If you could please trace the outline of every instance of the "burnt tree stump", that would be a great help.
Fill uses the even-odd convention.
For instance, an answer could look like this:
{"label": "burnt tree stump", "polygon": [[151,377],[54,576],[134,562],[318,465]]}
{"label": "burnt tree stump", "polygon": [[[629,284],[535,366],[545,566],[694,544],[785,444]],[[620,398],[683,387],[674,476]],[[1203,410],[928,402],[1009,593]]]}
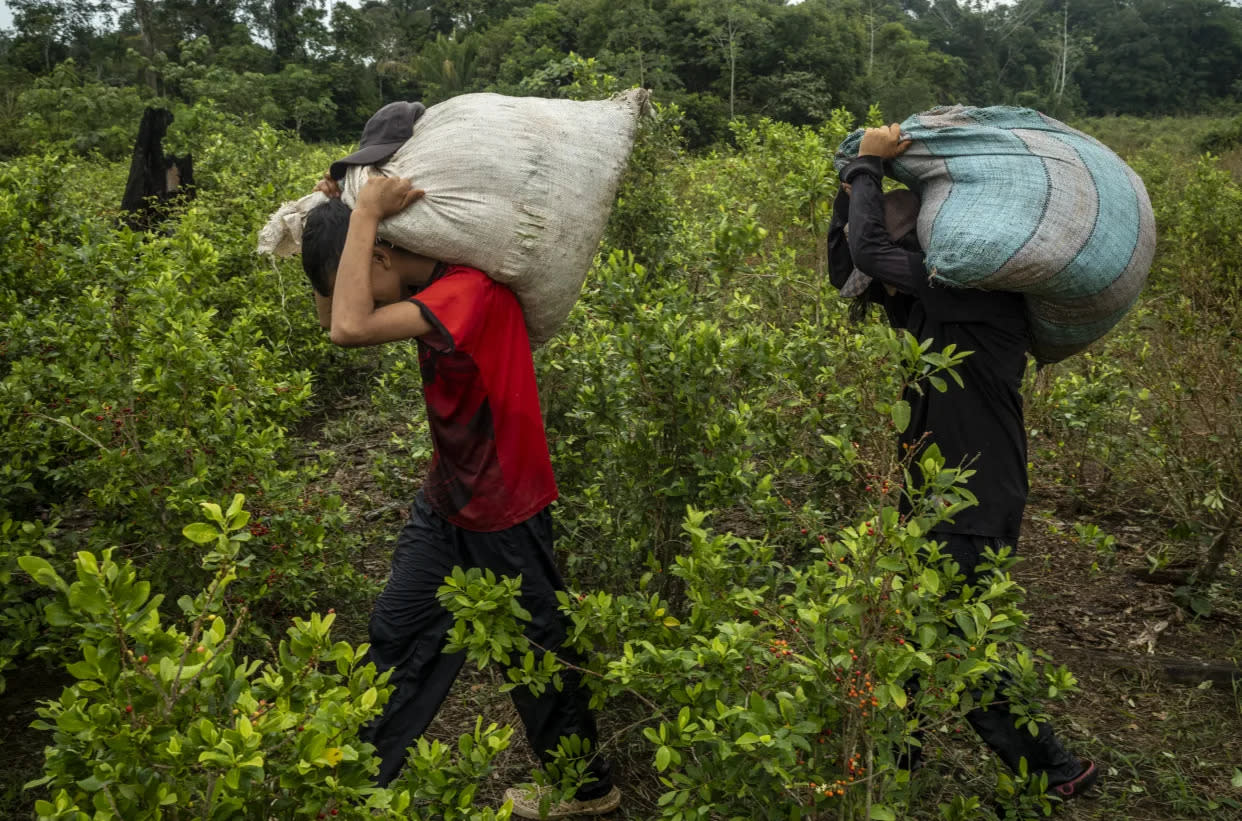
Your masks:
{"label": "burnt tree stump", "polygon": [[174,203],[194,198],[194,185],[192,156],[188,154],[181,157],[163,154],[162,142],[174,117],[168,109],[148,107],[144,113],[135,144],[128,178],[121,204],[122,210],[126,212],[124,220],[133,230],[146,230],[167,217]]}

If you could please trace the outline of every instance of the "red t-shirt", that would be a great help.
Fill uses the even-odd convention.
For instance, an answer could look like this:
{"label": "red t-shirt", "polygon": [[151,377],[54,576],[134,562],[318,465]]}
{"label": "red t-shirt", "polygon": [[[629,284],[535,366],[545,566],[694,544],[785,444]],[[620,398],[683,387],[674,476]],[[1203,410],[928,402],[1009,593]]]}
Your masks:
{"label": "red t-shirt", "polygon": [[512,291],[476,269],[454,265],[412,298],[436,330],[419,338],[419,357],[434,455],[423,491],[432,509],[453,523],[467,530],[489,532],[514,526],[542,510],[557,497],[537,389],[528,333],[518,300]]}

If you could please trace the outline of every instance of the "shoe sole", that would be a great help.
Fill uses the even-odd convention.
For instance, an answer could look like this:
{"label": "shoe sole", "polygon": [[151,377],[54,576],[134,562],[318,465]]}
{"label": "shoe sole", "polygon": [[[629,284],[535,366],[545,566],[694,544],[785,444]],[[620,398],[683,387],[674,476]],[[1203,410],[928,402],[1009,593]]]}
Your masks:
{"label": "shoe sole", "polygon": [[608,793],[595,799],[581,801],[575,800],[561,806],[551,806],[547,815],[538,815],[538,806],[531,808],[521,805],[515,799],[512,815],[530,821],[558,821],[579,816],[589,816],[600,815],[614,811],[619,807],[621,800],[621,792],[614,786]]}
{"label": "shoe sole", "polygon": [[1098,779],[1098,769],[1094,762],[1087,761],[1085,770],[1073,779],[1069,781],[1050,788],[1048,792],[1063,800],[1071,800],[1083,794],[1093,786]]}

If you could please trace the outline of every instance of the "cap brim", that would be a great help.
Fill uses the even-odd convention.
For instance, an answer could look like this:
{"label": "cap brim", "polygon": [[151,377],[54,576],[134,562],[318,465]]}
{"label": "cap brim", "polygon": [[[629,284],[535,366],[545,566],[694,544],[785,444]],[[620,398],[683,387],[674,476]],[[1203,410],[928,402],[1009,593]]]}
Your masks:
{"label": "cap brim", "polygon": [[343,179],[350,166],[359,166],[375,164],[392,156],[405,142],[393,142],[395,143],[374,144],[359,149],[346,157],[331,164],[329,172],[334,179]]}

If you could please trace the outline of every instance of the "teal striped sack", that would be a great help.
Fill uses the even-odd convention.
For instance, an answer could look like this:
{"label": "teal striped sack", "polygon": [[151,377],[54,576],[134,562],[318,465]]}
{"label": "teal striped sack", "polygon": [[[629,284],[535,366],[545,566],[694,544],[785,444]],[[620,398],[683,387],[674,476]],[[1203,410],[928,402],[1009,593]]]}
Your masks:
{"label": "teal striped sack", "polygon": [[[1095,139],[1034,110],[1009,107],[980,108],[952,106],[914,115],[901,124],[902,132],[914,141],[908,150],[890,163],[889,174],[921,197],[918,234],[931,280],[955,286],[1026,293],[1035,357],[1041,363],[1055,362],[1082,350],[1113,327],[1136,301],[1149,273],[1157,235],[1150,202],[1141,179],[1116,154]],[[834,159],[839,170],[857,155],[862,130],[844,139]]]}

